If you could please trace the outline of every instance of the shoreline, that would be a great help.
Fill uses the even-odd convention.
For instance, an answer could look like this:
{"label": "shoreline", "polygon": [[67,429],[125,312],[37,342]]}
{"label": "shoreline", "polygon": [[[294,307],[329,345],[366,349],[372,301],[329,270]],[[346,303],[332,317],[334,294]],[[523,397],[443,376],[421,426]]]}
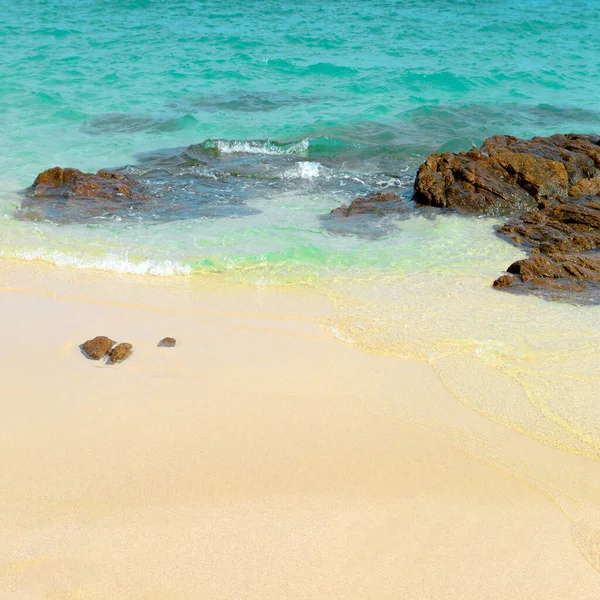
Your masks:
{"label": "shoreline", "polygon": [[[494,423],[457,402],[427,363],[366,354],[318,327],[332,313],[328,301],[312,289],[264,289],[207,281],[176,282],[4,261],[0,265],[0,310],[6,316],[3,372],[2,469],[0,473],[1,544],[0,597],[96,599],[111,597],[156,599],[229,598],[502,598],[595,599],[600,574],[592,568],[594,554],[585,557],[585,539],[594,542],[593,520],[575,518],[538,476],[545,469],[552,483],[564,471],[576,479],[595,476],[599,464],[562,453]],[[121,365],[107,366],[84,359],[77,345],[101,333],[134,344],[134,355]],[[177,348],[156,348],[157,341],[168,334],[178,338]],[[522,472],[513,465],[520,456],[524,460]]]}

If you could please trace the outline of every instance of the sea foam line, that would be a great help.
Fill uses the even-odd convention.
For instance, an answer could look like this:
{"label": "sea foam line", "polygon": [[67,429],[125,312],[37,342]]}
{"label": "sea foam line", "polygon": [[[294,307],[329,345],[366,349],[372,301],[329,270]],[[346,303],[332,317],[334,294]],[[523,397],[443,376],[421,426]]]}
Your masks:
{"label": "sea foam line", "polygon": [[95,258],[78,254],[73,255],[59,250],[48,251],[42,248],[18,251],[13,254],[2,252],[0,256],[7,258],[16,258],[29,261],[40,260],[59,266],[65,266],[78,269],[91,269],[126,274],[161,276],[165,277],[177,275],[190,275],[193,267],[176,261],[166,260],[162,261],[144,260],[137,262],[132,261],[128,255],[120,256],[113,254],[108,254],[102,257]]}

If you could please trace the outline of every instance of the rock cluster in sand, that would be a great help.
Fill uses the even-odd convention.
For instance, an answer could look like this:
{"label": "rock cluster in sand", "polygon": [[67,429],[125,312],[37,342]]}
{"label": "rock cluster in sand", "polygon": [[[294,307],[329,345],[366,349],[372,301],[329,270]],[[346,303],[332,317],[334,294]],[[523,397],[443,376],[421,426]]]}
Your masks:
{"label": "rock cluster in sand", "polygon": [[[131,356],[133,349],[133,345],[129,343],[117,343],[106,336],[96,336],[95,338],[88,340],[79,346],[85,356],[93,360],[100,360],[108,356],[108,364],[116,364],[122,362]],[[166,337],[158,342],[158,347],[174,347],[177,343],[174,337]]]}
{"label": "rock cluster in sand", "polygon": [[132,354],[133,346],[128,343],[117,343],[105,336],[96,336],[95,338],[85,341],[80,347],[83,353],[89,358],[93,360],[100,360],[108,356],[108,364],[115,364],[124,361]]}

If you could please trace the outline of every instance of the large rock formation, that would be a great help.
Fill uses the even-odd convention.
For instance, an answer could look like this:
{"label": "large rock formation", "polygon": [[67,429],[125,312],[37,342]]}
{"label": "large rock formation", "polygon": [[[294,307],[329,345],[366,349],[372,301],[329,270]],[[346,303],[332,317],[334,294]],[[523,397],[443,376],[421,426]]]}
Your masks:
{"label": "large rock formation", "polygon": [[479,151],[475,148],[465,153],[431,154],[421,166],[416,177],[414,199],[416,203],[446,208],[453,208],[469,213],[495,215],[511,215],[518,211],[535,211],[576,198],[598,193],[600,189],[600,137],[573,134],[563,135],[558,134],[547,138],[536,138],[524,140],[510,136],[496,136],[486,139]]}
{"label": "large rock formation", "polygon": [[495,136],[485,140],[480,149],[458,154],[448,153],[430,155],[419,170],[415,185],[415,202],[422,204],[457,209],[463,212],[488,215],[513,215],[524,210],[528,211],[498,227],[498,233],[529,253],[531,257],[514,263],[507,268],[509,274],[501,276],[493,284],[495,288],[539,294],[549,297],[581,302],[600,303],[600,135],[558,135],[524,140],[509,136]]}

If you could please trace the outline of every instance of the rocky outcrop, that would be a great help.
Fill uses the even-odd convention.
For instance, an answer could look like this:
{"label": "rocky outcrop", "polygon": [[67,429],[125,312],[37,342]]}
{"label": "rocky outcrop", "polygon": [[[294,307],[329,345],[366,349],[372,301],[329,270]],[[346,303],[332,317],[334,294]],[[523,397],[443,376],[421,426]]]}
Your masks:
{"label": "rocky outcrop", "polygon": [[366,196],[357,198],[348,205],[343,205],[330,211],[330,215],[342,217],[349,217],[355,215],[371,214],[378,215],[383,215],[389,212],[402,208],[401,204],[402,198],[393,193],[373,192]]}
{"label": "rocky outcrop", "polygon": [[517,261],[508,267],[508,273],[499,277],[493,284],[494,288],[538,294],[548,297],[580,302],[600,303],[600,136],[570,134],[524,140],[510,136],[494,136],[484,141],[480,150],[474,149],[465,153],[442,153],[429,156],[419,170],[415,185],[415,202],[480,215],[508,215],[514,217],[496,229],[498,233],[530,254],[529,258]]}
{"label": "rocky outcrop", "polygon": [[76,169],[55,167],[42,172],[38,175],[31,189],[31,195],[37,199],[61,197],[65,199],[113,200],[117,201],[128,199],[143,200],[144,198],[139,185],[132,179],[122,174],[100,169],[96,174],[82,172]]}
{"label": "rocky outcrop", "polygon": [[109,354],[110,351],[115,342],[105,336],[96,336],[96,337],[83,343],[80,347],[85,356],[93,360],[99,360]]}
{"label": "rocky outcrop", "polygon": [[498,228],[498,233],[529,252],[533,256],[511,264],[506,271],[511,274],[502,276],[493,283],[494,287],[536,293],[551,297],[574,298],[581,302],[600,303],[600,199],[578,203],[570,202],[534,213],[527,213],[510,221]]}
{"label": "rocky outcrop", "polygon": [[542,210],[570,200],[597,193],[600,189],[600,136],[570,134],[566,135],[557,134],[547,138],[536,138],[524,140],[510,136],[494,136],[484,141],[480,150],[473,148],[468,152],[431,154],[421,166],[416,177],[414,199],[416,203],[444,208],[454,208],[463,212],[490,215],[512,215],[517,212]]}
{"label": "rocky outcrop", "polygon": [[500,226],[497,231],[515,244],[533,253],[540,252],[547,254],[581,252],[587,252],[600,248],[600,198],[577,203],[573,202],[563,203],[554,207],[535,212],[527,213]]}
{"label": "rocky outcrop", "polygon": [[548,256],[540,254],[513,263],[508,268],[509,274],[500,277],[492,283],[494,288],[507,288],[514,291],[532,293],[547,297],[587,303],[596,304],[600,302],[600,257],[588,254],[557,254]]}
{"label": "rocky outcrop", "polygon": [[119,343],[110,351],[109,356],[109,362],[113,364],[119,363],[125,360],[131,356],[133,348],[132,344],[128,343]]}
{"label": "rocky outcrop", "polygon": [[21,218],[36,220],[41,219],[61,220],[68,216],[68,220],[78,220],[93,216],[99,216],[129,209],[133,205],[143,204],[147,199],[142,186],[135,180],[122,173],[105,170],[100,170],[96,174],[83,172],[78,169],[54,167],[39,174],[31,187],[26,190],[20,213]]}

